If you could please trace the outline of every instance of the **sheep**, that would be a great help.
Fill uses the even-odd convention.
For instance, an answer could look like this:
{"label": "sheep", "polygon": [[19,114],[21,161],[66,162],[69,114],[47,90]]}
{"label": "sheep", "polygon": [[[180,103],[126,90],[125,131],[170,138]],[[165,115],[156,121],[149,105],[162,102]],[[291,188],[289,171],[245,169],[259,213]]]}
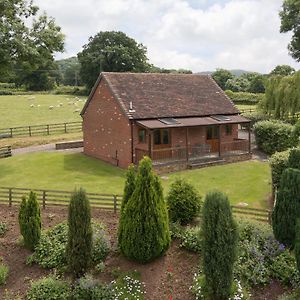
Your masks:
{"label": "sheep", "polygon": [[32,108],[36,105],[33,104],[31,104],[30,107]]}
{"label": "sheep", "polygon": [[49,106],[49,110],[52,110],[54,107],[55,106]]}
{"label": "sheep", "polygon": [[74,110],[74,113],[76,113],[80,111],[80,109],[78,108]]}

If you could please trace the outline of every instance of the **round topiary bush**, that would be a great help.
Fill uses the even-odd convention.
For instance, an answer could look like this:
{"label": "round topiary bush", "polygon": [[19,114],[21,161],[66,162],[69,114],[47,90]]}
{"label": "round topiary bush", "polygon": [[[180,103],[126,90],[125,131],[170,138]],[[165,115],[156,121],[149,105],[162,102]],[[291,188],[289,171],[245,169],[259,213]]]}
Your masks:
{"label": "round topiary bush", "polygon": [[172,222],[179,222],[184,225],[190,223],[199,213],[201,206],[201,198],[195,188],[190,184],[183,179],[176,179],[174,183],[172,184],[169,192],[167,197],[167,201],[169,212],[169,217]]}

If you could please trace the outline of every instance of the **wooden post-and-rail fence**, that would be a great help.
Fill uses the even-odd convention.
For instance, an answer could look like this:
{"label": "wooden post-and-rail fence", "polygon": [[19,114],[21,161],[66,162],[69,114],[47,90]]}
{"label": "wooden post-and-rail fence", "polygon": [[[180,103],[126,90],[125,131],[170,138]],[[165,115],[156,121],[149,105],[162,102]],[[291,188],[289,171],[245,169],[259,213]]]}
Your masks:
{"label": "wooden post-and-rail fence", "polygon": [[[46,208],[46,206],[68,206],[72,193],[71,191],[46,190],[42,189],[13,188],[9,187],[0,187],[0,204],[7,204],[10,206],[17,204],[18,205],[20,204],[23,196],[27,196],[31,190],[37,195],[37,199],[41,206],[41,207]],[[113,210],[115,213],[119,209],[121,204],[122,196],[115,194],[107,194],[87,193],[87,196],[90,202],[90,205],[97,208]]]}
{"label": "wooden post-and-rail fence", "polygon": [[2,146],[4,147],[0,147],[0,158],[4,158],[12,156],[11,146]]}
{"label": "wooden post-and-rail fence", "polygon": [[0,128],[0,138],[24,137],[39,136],[45,135],[62,134],[67,133],[82,132],[82,121],[77,121],[75,122],[70,122],[50,124],[40,125],[34,125],[24,126],[5,128]]}
{"label": "wooden post-and-rail fence", "polygon": [[[22,196],[27,195],[32,190],[36,193],[38,201],[43,208],[46,208],[46,206],[67,206],[73,192],[67,191],[48,190],[38,189],[19,188],[5,187],[0,187],[0,204],[5,204],[10,206],[15,205],[19,205],[21,202]],[[122,196],[115,194],[108,194],[86,193],[92,207],[104,209],[112,210],[116,213],[121,207]],[[263,222],[270,222],[270,210],[252,208],[236,206],[232,206],[232,210],[234,215],[238,217],[242,217]]]}

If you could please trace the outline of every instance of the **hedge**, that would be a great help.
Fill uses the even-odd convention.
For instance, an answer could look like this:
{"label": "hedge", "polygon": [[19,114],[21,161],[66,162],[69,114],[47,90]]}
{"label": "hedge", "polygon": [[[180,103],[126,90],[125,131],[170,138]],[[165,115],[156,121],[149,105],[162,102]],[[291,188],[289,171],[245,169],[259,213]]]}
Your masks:
{"label": "hedge", "polygon": [[279,121],[272,120],[274,121],[262,121],[258,122],[253,126],[255,135],[256,143],[259,149],[270,155],[276,152],[286,150],[297,145],[293,134],[294,127],[292,125]]}
{"label": "hedge", "polygon": [[240,92],[233,92],[230,90],[226,90],[225,92],[228,97],[236,104],[247,104],[249,105],[258,103],[264,99],[264,94],[262,93],[258,93]]}
{"label": "hedge", "polygon": [[285,150],[287,151],[279,152],[278,152],[272,155],[270,159],[271,173],[272,179],[272,183],[275,188],[278,188],[280,182],[281,176],[283,172],[286,168],[288,168],[289,163],[288,162],[289,158],[290,150]]}

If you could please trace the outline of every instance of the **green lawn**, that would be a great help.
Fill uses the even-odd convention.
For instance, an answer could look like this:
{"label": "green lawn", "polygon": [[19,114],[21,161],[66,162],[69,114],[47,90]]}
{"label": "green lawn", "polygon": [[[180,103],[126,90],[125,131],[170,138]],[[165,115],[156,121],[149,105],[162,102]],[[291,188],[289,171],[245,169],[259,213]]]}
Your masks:
{"label": "green lawn", "polygon": [[[32,94],[34,95],[22,95],[0,96],[0,109],[1,113],[0,124],[0,128],[14,127],[19,126],[34,125],[66,122],[75,121],[81,121],[80,111],[87,97],[77,97],[70,95]],[[49,109],[50,105],[54,108]]]}
{"label": "green lawn", "polygon": [[[102,162],[99,160],[87,157],[82,154],[68,154],[56,152],[49,153],[45,152],[20,155],[5,159],[0,159],[0,186],[22,187],[67,190],[72,190],[76,187],[84,187],[88,192],[109,193],[115,193],[122,194],[123,188],[125,171]],[[164,175],[162,181],[166,192],[176,177],[186,178],[190,182],[204,195],[208,191],[214,189],[218,189],[228,194],[231,203],[236,204],[240,202],[248,202],[250,207],[266,208],[268,204],[266,200],[270,191],[270,171],[268,163],[253,161],[244,162],[175,173]]]}

